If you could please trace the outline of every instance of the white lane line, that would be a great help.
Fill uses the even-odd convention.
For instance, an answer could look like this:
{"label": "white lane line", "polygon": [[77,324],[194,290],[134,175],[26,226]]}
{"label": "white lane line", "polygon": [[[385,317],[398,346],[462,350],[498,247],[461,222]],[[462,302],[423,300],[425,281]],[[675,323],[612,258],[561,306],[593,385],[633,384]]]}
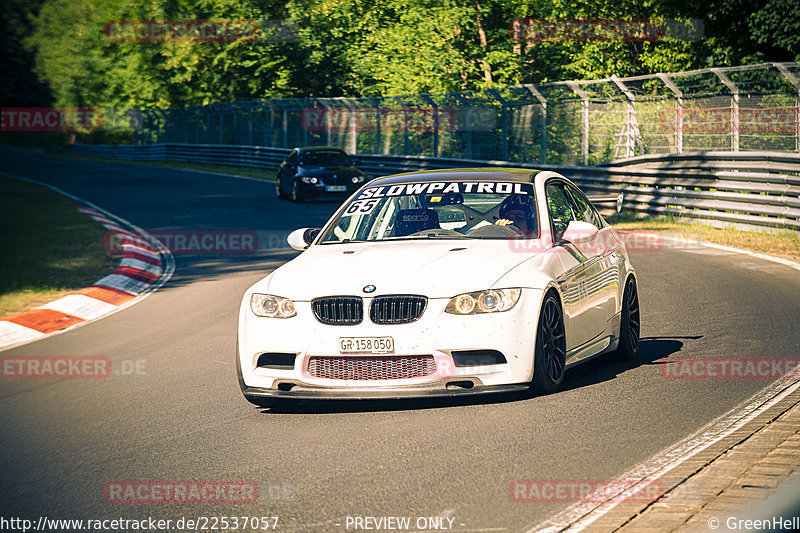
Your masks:
{"label": "white lane line", "polygon": [[[699,431],[670,448],[661,452],[617,478],[621,480],[641,480],[632,482],[625,490],[635,491],[630,488],[645,480],[651,482],[678,466],[693,456],[734,432],[799,388],[800,382],[788,384],[784,381],[776,381],[746,401],[744,405],[736,407],[709,424]],[[604,502],[579,502],[568,507],[564,510],[535,526],[526,528],[527,533],[539,532],[582,531],[625,500],[613,498]]]}
{"label": "white lane line", "polygon": [[[728,252],[736,253],[774,262],[799,270],[800,270],[800,263],[788,259],[757,252],[707,242],[668,236],[662,236],[663,240],[689,245],[693,245],[706,247]],[[648,236],[653,234],[632,232],[641,236]]]}

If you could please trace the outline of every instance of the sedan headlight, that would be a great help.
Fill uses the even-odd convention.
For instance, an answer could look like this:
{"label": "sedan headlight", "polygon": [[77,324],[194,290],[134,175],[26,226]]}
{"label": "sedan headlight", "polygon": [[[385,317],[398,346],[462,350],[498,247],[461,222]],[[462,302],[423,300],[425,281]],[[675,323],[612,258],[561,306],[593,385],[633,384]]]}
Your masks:
{"label": "sedan headlight", "polygon": [[515,306],[521,294],[521,289],[517,288],[501,289],[487,290],[461,294],[454,297],[449,301],[446,307],[445,312],[453,314],[464,315],[507,311]]}
{"label": "sedan headlight", "polygon": [[365,176],[353,176],[351,180],[353,182],[352,183],[356,184],[364,182],[366,178]]}
{"label": "sedan headlight", "polygon": [[311,177],[305,176],[300,178],[303,183],[314,184],[316,184],[319,180],[315,177]]}
{"label": "sedan headlight", "polygon": [[290,299],[272,295],[253,293],[250,299],[250,306],[253,313],[258,316],[272,318],[289,318],[296,315],[296,310],[294,304]]}

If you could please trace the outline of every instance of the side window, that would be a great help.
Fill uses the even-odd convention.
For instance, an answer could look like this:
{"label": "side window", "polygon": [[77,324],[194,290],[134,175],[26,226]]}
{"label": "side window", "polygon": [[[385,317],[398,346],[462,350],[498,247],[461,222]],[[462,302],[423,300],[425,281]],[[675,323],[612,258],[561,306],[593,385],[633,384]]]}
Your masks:
{"label": "side window", "polygon": [[579,220],[590,223],[599,228],[602,227],[598,216],[588,201],[580,191],[574,187],[568,187],[574,202],[573,205],[575,209],[575,213]]}
{"label": "side window", "polygon": [[571,199],[561,183],[551,183],[546,186],[547,203],[549,212],[557,233],[563,232],[570,221],[576,220],[571,204]]}

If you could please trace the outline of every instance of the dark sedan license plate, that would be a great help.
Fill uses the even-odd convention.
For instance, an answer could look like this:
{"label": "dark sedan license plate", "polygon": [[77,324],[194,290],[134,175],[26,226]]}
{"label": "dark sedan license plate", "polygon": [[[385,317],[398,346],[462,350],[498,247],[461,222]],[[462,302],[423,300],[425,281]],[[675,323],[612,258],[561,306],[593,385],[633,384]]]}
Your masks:
{"label": "dark sedan license plate", "polygon": [[392,337],[340,337],[339,342],[340,354],[390,354],[394,353],[394,343]]}
{"label": "dark sedan license plate", "polygon": [[331,186],[326,186],[325,188],[326,192],[345,192],[348,188],[344,185],[333,185]]}

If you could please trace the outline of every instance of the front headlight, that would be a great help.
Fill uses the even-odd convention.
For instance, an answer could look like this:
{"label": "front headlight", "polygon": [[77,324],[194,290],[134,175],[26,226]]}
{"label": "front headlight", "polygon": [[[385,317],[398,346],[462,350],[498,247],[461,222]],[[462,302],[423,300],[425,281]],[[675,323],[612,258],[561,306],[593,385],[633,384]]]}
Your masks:
{"label": "front headlight", "polygon": [[498,312],[506,311],[512,309],[516,304],[521,294],[521,289],[517,288],[509,289],[493,289],[461,294],[454,297],[449,301],[446,307],[445,312],[453,314],[463,315]]}
{"label": "front headlight", "polygon": [[351,180],[354,184],[361,183],[365,181],[365,176],[353,176]]}
{"label": "front headlight", "polygon": [[258,316],[272,318],[289,318],[296,315],[296,310],[294,304],[290,299],[272,295],[253,293],[250,299],[250,306],[253,313]]}
{"label": "front headlight", "polygon": [[318,183],[318,179],[315,177],[310,177],[306,176],[300,178],[303,183],[314,184]]}

